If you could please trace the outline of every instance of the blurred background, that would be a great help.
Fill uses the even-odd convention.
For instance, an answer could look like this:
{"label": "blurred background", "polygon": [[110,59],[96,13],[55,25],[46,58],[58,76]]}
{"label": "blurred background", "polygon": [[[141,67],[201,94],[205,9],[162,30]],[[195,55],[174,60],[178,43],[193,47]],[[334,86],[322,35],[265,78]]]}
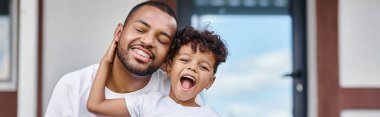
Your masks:
{"label": "blurred background", "polygon": [[[375,0],[160,0],[171,6],[177,13],[179,21],[179,30],[188,25],[201,29],[209,29],[214,31],[226,41],[230,52],[227,62],[221,65],[217,73],[217,78],[213,86],[202,94],[204,101],[215,108],[222,117],[380,117],[380,45],[380,23],[380,0]],[[122,23],[132,7],[147,0],[0,0],[0,117],[39,117],[43,116],[56,82],[65,74],[99,62],[113,37],[113,33],[118,23]]]}

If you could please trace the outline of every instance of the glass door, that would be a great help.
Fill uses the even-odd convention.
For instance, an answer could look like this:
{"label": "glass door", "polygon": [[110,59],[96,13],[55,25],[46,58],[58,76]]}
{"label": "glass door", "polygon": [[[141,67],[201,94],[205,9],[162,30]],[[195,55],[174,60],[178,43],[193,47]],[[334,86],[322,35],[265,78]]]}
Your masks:
{"label": "glass door", "polygon": [[250,117],[254,116],[261,117],[292,117],[292,84],[291,79],[287,79],[282,77],[284,73],[290,72],[292,63],[291,58],[291,19],[289,15],[203,15],[199,16],[193,15],[192,20],[192,25],[200,29],[204,28],[205,25],[209,25],[208,29],[216,31],[227,43],[230,54],[226,63],[221,65],[217,73],[217,77],[214,84],[209,90],[204,92],[203,97],[206,103],[211,105],[220,113],[222,117]]}

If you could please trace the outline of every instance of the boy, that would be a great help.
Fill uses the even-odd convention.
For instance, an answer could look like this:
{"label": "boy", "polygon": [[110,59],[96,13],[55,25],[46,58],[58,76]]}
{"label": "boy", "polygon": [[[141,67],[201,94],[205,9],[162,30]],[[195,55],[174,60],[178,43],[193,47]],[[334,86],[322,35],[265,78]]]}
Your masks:
{"label": "boy", "polygon": [[114,41],[113,43],[102,60],[89,96],[87,107],[90,112],[102,115],[111,116],[131,116],[135,117],[156,116],[169,116],[173,117],[194,116],[202,117],[207,116],[213,117],[218,115],[210,106],[197,104],[195,100],[197,95],[204,89],[210,88],[214,81],[217,68],[220,63],[225,62],[228,53],[226,47],[219,36],[207,30],[203,31],[198,31],[191,27],[187,27],[178,33],[176,38],[172,45],[172,50],[168,57],[167,72],[170,79],[170,83],[171,87],[169,96],[165,96],[164,94],[157,92],[153,92],[135,96],[126,96],[125,98],[113,99],[104,99],[104,89],[109,68],[112,63],[113,58],[112,58],[115,51],[116,44]]}

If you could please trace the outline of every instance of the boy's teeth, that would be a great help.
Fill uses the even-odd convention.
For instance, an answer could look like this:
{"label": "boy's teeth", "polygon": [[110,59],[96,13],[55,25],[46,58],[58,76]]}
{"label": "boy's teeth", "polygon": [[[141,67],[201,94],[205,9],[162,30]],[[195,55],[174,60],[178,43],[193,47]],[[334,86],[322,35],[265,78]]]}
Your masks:
{"label": "boy's teeth", "polygon": [[191,76],[183,76],[190,79],[194,81],[194,78]]}
{"label": "boy's teeth", "polygon": [[149,58],[149,55],[142,51],[138,49],[133,49],[136,53],[146,58]]}

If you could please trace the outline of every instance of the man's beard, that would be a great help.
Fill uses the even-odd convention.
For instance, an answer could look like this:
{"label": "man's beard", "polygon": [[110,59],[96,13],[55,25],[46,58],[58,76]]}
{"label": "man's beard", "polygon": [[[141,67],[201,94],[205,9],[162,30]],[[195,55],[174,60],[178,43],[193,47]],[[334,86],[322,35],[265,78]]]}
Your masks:
{"label": "man's beard", "polygon": [[159,65],[149,64],[148,68],[144,69],[139,69],[137,66],[130,63],[128,62],[130,61],[128,57],[128,49],[124,50],[122,49],[120,44],[119,44],[116,49],[117,56],[123,65],[124,67],[125,68],[130,72],[138,76],[146,76],[151,75],[161,66]]}

